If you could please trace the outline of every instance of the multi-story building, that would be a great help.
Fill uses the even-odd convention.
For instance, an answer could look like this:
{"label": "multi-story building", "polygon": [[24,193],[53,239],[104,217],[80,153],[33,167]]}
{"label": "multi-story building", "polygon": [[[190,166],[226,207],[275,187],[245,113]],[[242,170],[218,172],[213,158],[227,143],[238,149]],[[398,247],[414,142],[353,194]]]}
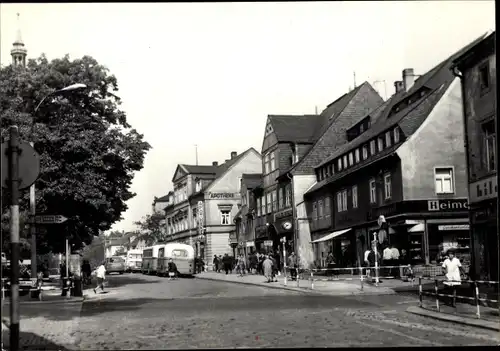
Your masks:
{"label": "multi-story building", "polygon": [[[285,197],[282,208],[280,200],[278,211],[269,211],[275,215],[268,219],[268,223],[275,223],[271,228],[278,232],[278,236],[285,235],[293,244],[289,249],[296,251],[303,265],[307,266],[311,264],[313,260],[310,231],[303,199],[304,192],[317,182],[313,167],[326,159],[338,146],[347,143],[345,131],[356,123],[371,110],[383,103],[382,99],[369,83],[365,82],[353,90],[345,94],[326,107],[320,115],[303,122],[303,125],[296,126],[291,123],[269,120],[262,152],[264,156],[278,149],[280,155],[285,154],[280,159],[280,168],[277,180],[275,175],[264,184],[266,190],[278,188],[281,195],[285,188]],[[279,135],[292,135],[299,132],[298,139],[287,140]],[[278,131],[278,137],[272,134],[273,129]]]}
{"label": "multi-story building", "polygon": [[[174,191],[173,198],[173,203],[168,205],[166,209],[167,235],[167,242],[183,242],[194,246],[197,253],[207,264],[211,264],[213,255],[221,255],[227,253],[231,253],[230,232],[234,232],[234,223],[232,219],[239,209],[240,199],[240,179],[244,173],[256,173],[261,171],[261,156],[255,149],[251,148],[239,155],[235,152],[231,152],[231,158],[226,160],[223,164],[219,165],[216,161],[210,166],[196,166],[179,164],[173,178]],[[236,240],[232,241],[237,244]]]}
{"label": "multi-story building", "polygon": [[484,35],[483,39],[455,60],[453,68],[462,81],[462,93],[464,110],[465,138],[465,143],[467,150],[467,159],[471,229],[472,263],[474,270],[470,273],[479,279],[494,280],[499,281],[498,263],[499,259],[498,230],[498,213],[497,164],[498,160],[496,131],[498,126],[496,111],[496,55],[495,32]]}
{"label": "multi-story building", "polygon": [[467,49],[467,46],[415,80],[414,69],[404,69],[403,80],[395,83],[396,93],[384,104],[362,118],[345,133],[349,141],[340,147],[315,168],[317,183],[305,193],[305,199],[309,215],[316,262],[321,263],[328,252],[332,250],[338,261],[351,265],[362,263],[364,250],[368,248],[374,231],[378,229],[377,219],[383,215],[389,225],[387,237],[378,237],[379,242],[388,242],[398,247],[407,262],[415,265],[438,263],[442,254],[452,247],[458,250],[457,254],[466,265],[470,261],[467,186],[460,83],[450,71],[452,60]]}
{"label": "multi-story building", "polygon": [[262,183],[262,173],[255,173],[253,174],[243,174],[241,180],[240,192],[241,204],[240,209],[235,216],[235,222],[236,240],[238,244],[238,254],[244,254],[246,258],[248,255],[256,250],[255,243],[255,226],[257,202],[253,190]]}
{"label": "multi-story building", "polygon": [[155,196],[152,205],[152,213],[162,213],[169,203],[170,195],[174,192],[169,192],[168,194],[159,198]]}

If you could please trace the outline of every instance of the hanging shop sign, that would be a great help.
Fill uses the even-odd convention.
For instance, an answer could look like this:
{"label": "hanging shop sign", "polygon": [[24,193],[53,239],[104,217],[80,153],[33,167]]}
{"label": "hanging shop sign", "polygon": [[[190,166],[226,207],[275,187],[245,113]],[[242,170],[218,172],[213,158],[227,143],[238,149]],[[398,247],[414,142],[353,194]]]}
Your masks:
{"label": "hanging shop sign", "polygon": [[463,230],[469,230],[470,228],[469,224],[460,224],[458,225],[439,225],[438,228],[439,231],[446,231]]}
{"label": "hanging shop sign", "polygon": [[268,247],[272,247],[273,245],[273,241],[271,240],[266,240],[263,242],[264,246]]}
{"label": "hanging shop sign", "polygon": [[255,247],[255,242],[253,241],[250,241],[246,242],[246,247]]}

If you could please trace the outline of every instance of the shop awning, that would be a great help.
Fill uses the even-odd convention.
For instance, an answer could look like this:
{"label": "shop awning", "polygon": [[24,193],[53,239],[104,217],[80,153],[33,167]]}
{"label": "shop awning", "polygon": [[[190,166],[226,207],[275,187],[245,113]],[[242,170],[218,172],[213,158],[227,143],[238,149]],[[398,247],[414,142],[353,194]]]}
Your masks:
{"label": "shop awning", "polygon": [[347,229],[338,231],[328,234],[321,238],[313,241],[311,242],[314,243],[321,242],[329,240],[341,235],[351,230],[351,228]]}
{"label": "shop awning", "polygon": [[425,227],[423,223],[420,223],[412,227],[407,231],[411,233],[419,232],[423,232],[425,231]]}

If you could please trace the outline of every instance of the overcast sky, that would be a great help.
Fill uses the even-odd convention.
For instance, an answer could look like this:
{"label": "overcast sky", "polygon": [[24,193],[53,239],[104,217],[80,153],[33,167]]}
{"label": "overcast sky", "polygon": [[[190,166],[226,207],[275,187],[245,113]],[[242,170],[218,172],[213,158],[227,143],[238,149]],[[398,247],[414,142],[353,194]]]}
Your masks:
{"label": "overcast sky", "polygon": [[228,159],[231,151],[241,152],[250,147],[261,150],[267,114],[313,114],[317,105],[319,111],[354,86],[354,71],[357,85],[367,80],[386,98],[384,83],[373,83],[386,80],[387,97],[394,93],[393,81],[400,79],[403,68],[414,68],[416,74],[424,73],[449,55],[488,30],[494,30],[494,1],[456,1],[398,2],[197,3],[93,4],[1,4],[1,64],[10,64],[10,50],[16,34],[18,11],[23,38],[31,59],[45,53],[50,60],[68,54],[75,59],[90,54],[117,76],[124,109],[132,126],[142,133],[153,148],[147,155],[144,169],[135,176],[132,189],[138,195],[128,202],[129,209],[112,229],[135,230],[132,223],[150,212],[153,196],[162,196],[172,189],[171,179],[178,163],[194,164],[197,143],[200,165]]}

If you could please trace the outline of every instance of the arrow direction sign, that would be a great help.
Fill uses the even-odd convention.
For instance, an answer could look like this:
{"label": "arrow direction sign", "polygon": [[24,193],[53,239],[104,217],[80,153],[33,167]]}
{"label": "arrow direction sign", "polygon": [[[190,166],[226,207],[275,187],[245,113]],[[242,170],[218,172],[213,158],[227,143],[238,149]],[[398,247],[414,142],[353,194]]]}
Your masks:
{"label": "arrow direction sign", "polygon": [[69,219],[61,215],[37,215],[39,216],[35,216],[35,223],[40,224],[59,224],[63,223]]}

